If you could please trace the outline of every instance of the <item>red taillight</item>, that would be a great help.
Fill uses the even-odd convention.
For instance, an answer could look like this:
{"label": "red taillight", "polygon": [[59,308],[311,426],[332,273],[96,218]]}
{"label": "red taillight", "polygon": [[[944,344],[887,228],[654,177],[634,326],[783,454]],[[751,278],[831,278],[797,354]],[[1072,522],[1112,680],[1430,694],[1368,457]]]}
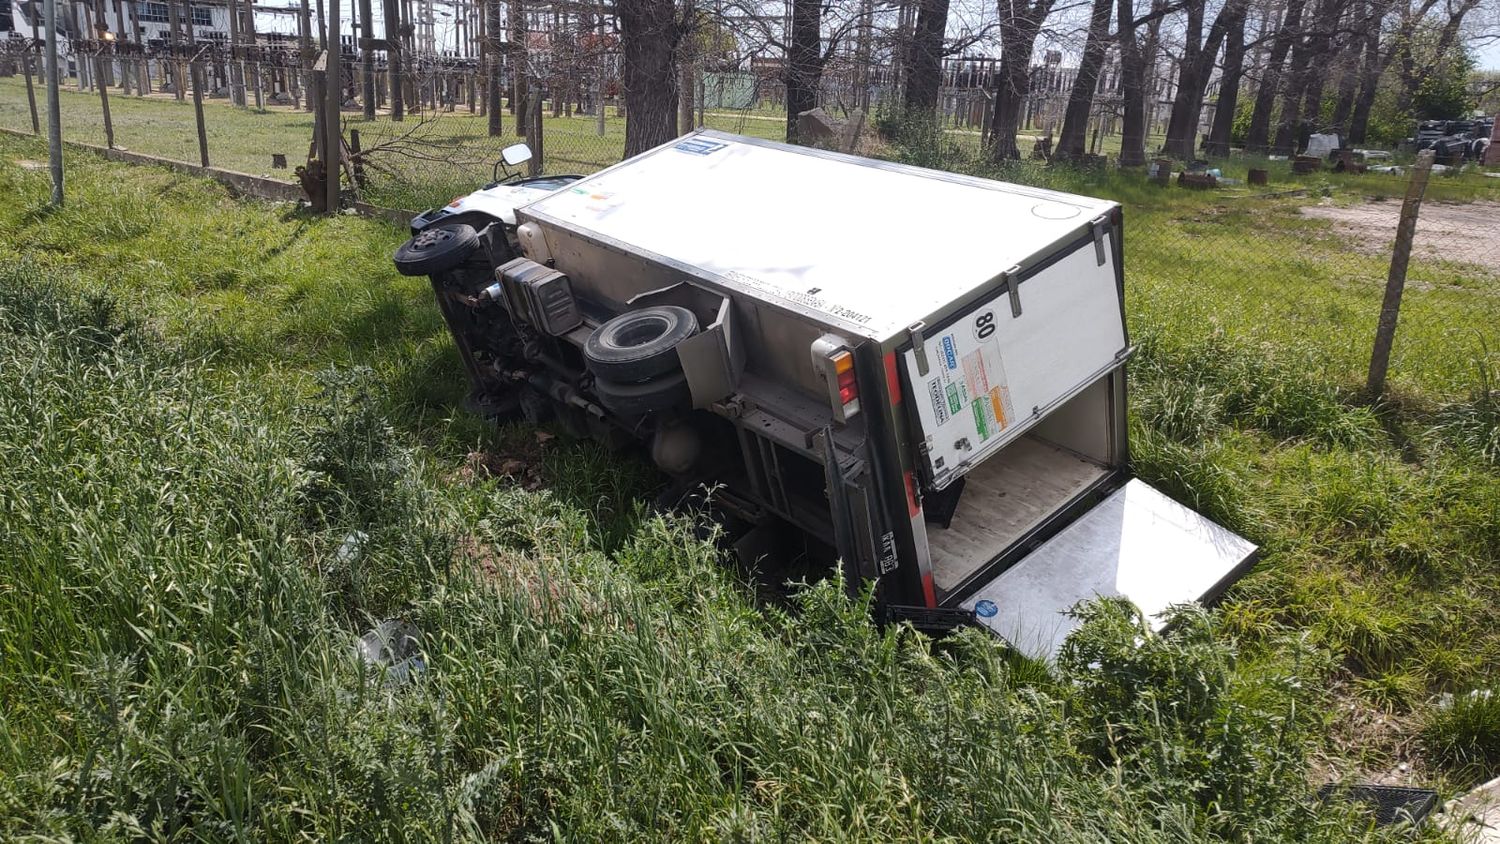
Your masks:
{"label": "red taillight", "polygon": [[846,405],[858,398],[858,390],[853,370],[851,368],[846,371],[839,373],[838,378],[839,395],[841,403]]}
{"label": "red taillight", "polygon": [[832,335],[824,335],[812,344],[812,364],[827,385],[828,397],[835,422],[842,425],[860,412],[860,400],[853,355],[845,339]]}

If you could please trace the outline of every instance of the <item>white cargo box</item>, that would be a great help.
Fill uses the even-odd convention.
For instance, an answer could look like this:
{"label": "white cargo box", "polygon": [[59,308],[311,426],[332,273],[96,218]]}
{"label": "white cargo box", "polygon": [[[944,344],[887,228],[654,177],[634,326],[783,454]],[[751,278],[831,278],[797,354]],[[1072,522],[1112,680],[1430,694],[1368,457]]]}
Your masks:
{"label": "white cargo box", "polygon": [[525,207],[523,214],[686,267],[736,291],[777,303],[870,340],[884,341],[956,303],[972,299],[1008,270],[1075,237],[1117,206],[1112,202],[952,174],[763,143],[709,131],[702,131],[589,177]]}
{"label": "white cargo box", "polygon": [[[1208,598],[1225,588],[1254,560],[1255,546],[1131,477],[1126,430],[1122,215],[1112,202],[701,130],[608,169],[518,209],[519,237],[528,259],[554,263],[590,307],[607,314],[662,301],[695,306],[704,329],[677,349],[696,408],[724,416],[739,444],[747,496],[794,525],[800,510],[827,511],[828,519],[804,530],[832,541],[840,558],[867,577],[881,577],[885,600],[902,611],[964,611],[1030,655],[1051,658],[1074,623],[1067,611],[1080,600],[1122,594],[1152,616],[1173,603]],[[829,415],[828,385],[812,362],[830,334],[835,348],[853,350],[862,410],[851,420]],[[785,483],[782,467],[810,463],[818,469]]]}

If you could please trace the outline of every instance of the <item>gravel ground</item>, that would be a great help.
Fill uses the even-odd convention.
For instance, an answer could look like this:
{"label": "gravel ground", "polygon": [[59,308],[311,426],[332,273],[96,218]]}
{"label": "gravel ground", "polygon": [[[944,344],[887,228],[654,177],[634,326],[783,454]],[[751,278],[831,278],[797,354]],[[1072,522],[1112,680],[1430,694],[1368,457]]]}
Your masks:
{"label": "gravel ground", "polygon": [[[1463,204],[1427,202],[1421,208],[1414,245],[1414,258],[1440,259],[1475,264],[1500,275],[1500,202],[1481,202]],[[1336,230],[1351,237],[1360,249],[1372,253],[1388,253],[1392,246],[1402,203],[1393,199],[1352,206],[1325,204],[1303,207],[1302,212],[1305,216],[1332,221]]]}

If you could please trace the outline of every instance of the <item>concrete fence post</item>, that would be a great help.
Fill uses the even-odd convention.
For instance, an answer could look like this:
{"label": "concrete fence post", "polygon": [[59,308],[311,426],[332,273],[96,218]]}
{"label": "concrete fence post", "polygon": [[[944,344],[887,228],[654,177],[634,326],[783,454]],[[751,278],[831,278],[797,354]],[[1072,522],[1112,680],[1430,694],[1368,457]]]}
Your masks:
{"label": "concrete fence post", "polygon": [[542,103],[543,91],[539,82],[531,87],[530,119],[531,129],[531,134],[528,140],[534,155],[530,161],[530,177],[540,176],[544,169],[544,143]]}
{"label": "concrete fence post", "polygon": [[40,135],[40,124],[33,83],[33,67],[31,55],[29,49],[22,52],[23,71],[26,83],[26,91],[33,134]]}
{"label": "concrete fence post", "polygon": [[1407,191],[1400,214],[1385,292],[1377,326],[1365,391],[1370,399],[1378,399],[1384,392],[1391,350],[1394,340],[1416,226],[1422,201],[1436,153],[1430,149],[1419,153],[1411,174]]}
{"label": "concrete fence post", "polygon": [[206,127],[203,104],[204,71],[200,62],[195,60],[189,63],[189,75],[191,80],[192,96],[195,114],[195,119],[201,166],[209,167],[209,157],[206,133]]}
{"label": "concrete fence post", "polygon": [[[114,149],[115,143],[108,94],[108,85],[102,83],[97,86],[100,96],[107,148]],[[96,65],[102,68],[97,72],[102,80],[105,76],[103,68],[105,62],[103,58],[96,55]]]}
{"label": "concrete fence post", "polygon": [[53,206],[61,206],[64,202],[64,168],[63,164],[59,93],[60,79],[57,27],[56,0],[45,0],[44,4],[46,73],[48,121],[49,168],[52,183],[51,202]]}
{"label": "concrete fence post", "polygon": [[326,53],[326,73],[323,88],[324,99],[321,124],[324,133],[323,154],[326,176],[326,211],[330,214],[338,214],[340,202],[340,170],[343,144],[340,122],[343,84],[340,39],[340,0],[328,0],[327,8],[328,46]]}

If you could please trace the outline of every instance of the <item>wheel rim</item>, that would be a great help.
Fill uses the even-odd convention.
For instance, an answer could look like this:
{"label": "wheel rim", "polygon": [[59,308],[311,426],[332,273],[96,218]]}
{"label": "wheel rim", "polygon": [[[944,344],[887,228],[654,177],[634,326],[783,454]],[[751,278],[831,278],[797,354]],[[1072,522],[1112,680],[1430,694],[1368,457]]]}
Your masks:
{"label": "wheel rim", "polygon": [[431,248],[445,243],[454,237],[454,233],[447,229],[428,229],[419,234],[413,243],[413,248],[420,250]]}

